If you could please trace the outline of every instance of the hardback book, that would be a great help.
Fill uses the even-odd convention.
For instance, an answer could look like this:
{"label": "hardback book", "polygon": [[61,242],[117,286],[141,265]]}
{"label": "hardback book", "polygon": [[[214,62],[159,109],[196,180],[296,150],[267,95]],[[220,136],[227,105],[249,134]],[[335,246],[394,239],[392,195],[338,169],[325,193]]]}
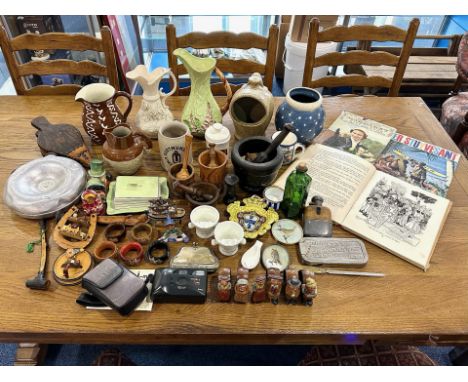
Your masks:
{"label": "hardback book", "polygon": [[323,205],[330,208],[333,221],[340,225],[345,229],[358,235],[417,266],[426,271],[429,266],[429,262],[451,206],[451,202],[416,185],[378,170],[369,160],[349,152],[320,144],[313,144],[276,180],[275,185],[284,188],[287,176],[294,170],[298,161],[306,163],[312,180],[309,190],[307,204],[314,195],[320,195],[324,200]]}

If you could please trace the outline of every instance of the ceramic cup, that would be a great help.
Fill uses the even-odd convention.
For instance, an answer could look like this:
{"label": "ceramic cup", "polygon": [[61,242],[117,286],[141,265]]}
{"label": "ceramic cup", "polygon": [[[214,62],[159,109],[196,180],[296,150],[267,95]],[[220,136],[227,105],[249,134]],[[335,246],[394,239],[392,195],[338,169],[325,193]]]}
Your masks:
{"label": "ceramic cup", "polygon": [[[283,153],[284,154],[283,165],[287,165],[294,161],[298,157],[302,154],[305,149],[304,145],[298,142],[297,136],[293,133],[289,133],[283,141],[279,146]],[[272,141],[280,132],[278,131],[272,135]]]}
{"label": "ceramic cup", "polygon": [[272,208],[275,210],[279,210],[280,205],[283,199],[284,191],[284,190],[276,186],[270,186],[266,188],[265,189],[263,194],[264,198],[264,199],[267,204],[267,206]]}
{"label": "ceramic cup", "polygon": [[203,239],[211,237],[214,233],[214,230],[219,221],[220,216],[218,211],[216,208],[209,206],[199,206],[192,210],[190,217],[190,221],[188,225],[190,229],[196,228],[196,233],[198,237]]}
{"label": "ceramic cup", "polygon": [[226,256],[232,256],[236,254],[238,250],[239,245],[243,245],[246,244],[246,240],[244,237],[244,231],[241,225],[235,222],[229,221],[225,221],[216,225],[214,232],[214,239],[212,239],[211,244],[214,246],[219,244],[219,249],[220,253]]}
{"label": "ceramic cup", "polygon": [[[190,134],[188,127],[183,123],[176,121],[170,121],[161,124],[158,134],[158,139],[161,158],[161,164],[167,172],[173,164],[182,162],[185,144],[185,135]],[[192,152],[190,152],[188,164],[192,164]]]}

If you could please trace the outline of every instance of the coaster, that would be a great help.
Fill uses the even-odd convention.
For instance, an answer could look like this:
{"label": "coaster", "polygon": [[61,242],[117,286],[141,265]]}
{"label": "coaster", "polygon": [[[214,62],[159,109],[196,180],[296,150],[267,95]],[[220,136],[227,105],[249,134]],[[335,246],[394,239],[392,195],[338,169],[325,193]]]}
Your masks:
{"label": "coaster", "polygon": [[292,220],[288,219],[281,219],[272,226],[272,234],[275,239],[279,242],[283,244],[295,244],[299,242],[303,237],[303,231],[301,226],[296,222]]}
{"label": "coaster", "polygon": [[289,255],[287,250],[283,246],[277,245],[270,245],[263,250],[262,257],[262,263],[266,269],[273,268],[279,269],[281,271],[285,270],[289,264]]}

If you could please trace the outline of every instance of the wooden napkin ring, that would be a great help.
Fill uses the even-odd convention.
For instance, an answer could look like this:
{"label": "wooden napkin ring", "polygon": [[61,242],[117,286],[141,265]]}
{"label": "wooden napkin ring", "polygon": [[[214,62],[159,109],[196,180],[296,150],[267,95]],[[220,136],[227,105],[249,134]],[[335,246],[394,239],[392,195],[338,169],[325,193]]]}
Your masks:
{"label": "wooden napkin ring", "polygon": [[98,261],[102,261],[106,259],[112,258],[116,258],[118,251],[117,245],[114,242],[110,241],[103,241],[96,247],[93,254],[96,260]]}
{"label": "wooden napkin ring", "polygon": [[126,234],[126,227],[124,224],[118,223],[112,223],[107,226],[104,231],[104,235],[107,241],[108,240],[114,242],[118,242],[124,238]]}
{"label": "wooden napkin ring", "polygon": [[133,240],[143,245],[146,245],[151,242],[153,231],[153,229],[151,225],[147,223],[139,223],[132,228],[130,233],[131,235],[132,240]]}
{"label": "wooden napkin ring", "polygon": [[147,249],[145,255],[145,260],[153,264],[161,264],[169,258],[169,248],[168,244],[160,240],[156,240],[150,244]]}
{"label": "wooden napkin ring", "polygon": [[[144,253],[142,245],[136,242],[131,242],[124,245],[120,248],[120,257],[122,261],[126,264],[130,266],[135,266],[141,263],[143,259]],[[131,256],[127,255],[131,254]]]}

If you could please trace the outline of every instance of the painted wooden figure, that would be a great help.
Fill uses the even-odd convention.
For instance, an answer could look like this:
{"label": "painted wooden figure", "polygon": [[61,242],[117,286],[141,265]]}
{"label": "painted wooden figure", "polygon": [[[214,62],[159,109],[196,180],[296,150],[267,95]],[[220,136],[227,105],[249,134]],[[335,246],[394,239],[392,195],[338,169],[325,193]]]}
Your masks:
{"label": "painted wooden figure", "polygon": [[249,292],[248,275],[249,271],[243,267],[239,267],[237,272],[236,283],[234,290],[234,301],[240,303],[247,303],[249,300]]}
{"label": "painted wooden figure", "polygon": [[288,304],[296,304],[300,297],[301,291],[301,282],[299,278],[299,272],[294,269],[288,269],[284,272],[286,272],[286,281],[285,292],[286,300]]}
{"label": "painted wooden figure", "polygon": [[277,305],[279,300],[279,297],[281,292],[283,281],[283,277],[279,269],[275,268],[268,268],[267,273],[267,280],[268,278],[267,284],[268,296],[272,304]]}
{"label": "painted wooden figure", "polygon": [[257,275],[254,283],[252,287],[252,301],[253,303],[257,303],[264,302],[266,299],[266,276],[264,272],[263,274],[259,275]]}
{"label": "painted wooden figure", "polygon": [[314,272],[307,270],[301,270],[303,283],[301,287],[302,294],[303,298],[303,301],[306,306],[312,306],[314,298],[317,296],[317,285],[316,281],[314,277]]}
{"label": "painted wooden figure", "polygon": [[231,272],[230,268],[221,268],[218,273],[218,281],[217,285],[218,295],[218,300],[221,302],[229,302],[231,297]]}

